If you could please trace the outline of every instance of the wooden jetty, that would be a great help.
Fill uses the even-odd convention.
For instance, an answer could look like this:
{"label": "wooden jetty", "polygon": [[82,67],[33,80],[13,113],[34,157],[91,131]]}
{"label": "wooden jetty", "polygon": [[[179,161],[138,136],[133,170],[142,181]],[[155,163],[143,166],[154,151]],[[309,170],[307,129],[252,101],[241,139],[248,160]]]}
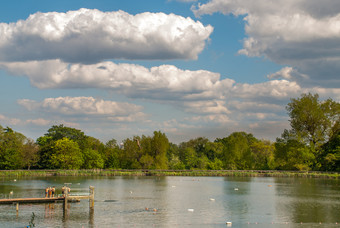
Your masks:
{"label": "wooden jetty", "polygon": [[89,201],[89,205],[90,209],[94,209],[94,187],[90,185],[89,190],[89,195],[71,195],[67,193],[60,197],[40,198],[20,198],[4,199],[0,199],[0,204],[16,204],[16,209],[18,212],[19,208],[19,204],[32,203],[48,203],[63,202],[64,206],[64,211],[65,209],[66,211],[68,202],[78,202],[83,199],[88,199]]}
{"label": "wooden jetty", "polygon": [[23,203],[53,203],[59,201],[64,201],[65,199],[65,197],[54,197],[50,198],[22,198],[4,199],[0,199],[0,204],[4,204]]}

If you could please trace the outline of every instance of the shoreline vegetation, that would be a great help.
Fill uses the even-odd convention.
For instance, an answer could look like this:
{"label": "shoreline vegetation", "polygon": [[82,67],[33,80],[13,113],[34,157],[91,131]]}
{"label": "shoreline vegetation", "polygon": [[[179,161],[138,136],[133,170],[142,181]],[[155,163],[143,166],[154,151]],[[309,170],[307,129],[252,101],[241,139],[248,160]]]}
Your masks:
{"label": "shoreline vegetation", "polygon": [[331,172],[309,171],[297,171],[275,170],[123,170],[101,169],[89,169],[85,170],[0,170],[0,178],[13,177],[38,177],[61,176],[189,176],[230,177],[293,177],[316,178],[340,179],[340,172]]}
{"label": "shoreline vegetation", "polygon": [[[340,172],[340,104],[330,99],[320,102],[318,94],[302,94],[300,99],[292,99],[286,108],[290,116],[291,130],[285,129],[280,137],[274,142],[268,140],[256,138],[252,133],[242,132],[234,132],[227,136],[213,140],[203,137],[198,137],[176,144],[170,141],[165,133],[160,131],[154,131],[152,136],[138,135],[126,139],[119,143],[113,138],[109,140],[105,144],[98,139],[87,135],[81,130],[62,125],[53,125],[45,134],[34,141],[8,127],[4,128],[0,125],[0,170],[38,170],[35,175],[118,175],[201,176],[334,176],[338,179],[338,174],[322,172]],[[17,175],[34,175],[30,172],[17,171]],[[69,170],[67,171],[54,171],[50,172],[45,170]],[[10,176],[16,172],[9,172]],[[99,171],[86,171],[88,170],[101,170]]]}

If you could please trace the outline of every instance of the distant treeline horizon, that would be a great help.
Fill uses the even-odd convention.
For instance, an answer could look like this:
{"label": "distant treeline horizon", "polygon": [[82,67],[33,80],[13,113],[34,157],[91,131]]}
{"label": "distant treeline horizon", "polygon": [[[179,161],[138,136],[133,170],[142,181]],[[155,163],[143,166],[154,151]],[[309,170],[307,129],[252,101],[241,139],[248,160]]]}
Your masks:
{"label": "distant treeline horizon", "polygon": [[282,134],[275,142],[255,138],[252,134],[244,132],[235,132],[223,138],[216,138],[213,142],[204,137],[199,137],[177,144],[169,142],[166,134],[160,131],[154,131],[152,136],[135,136],[123,140],[120,146],[114,138],[105,143],[95,138],[86,135],[80,130],[62,125],[54,125],[45,134],[34,141],[8,127],[0,126],[0,170],[29,169],[138,169],[177,170],[291,170],[340,171],[340,104],[330,99],[320,102],[318,94],[308,94],[302,94],[300,98],[294,99],[286,106],[290,118],[291,130],[285,129]]}

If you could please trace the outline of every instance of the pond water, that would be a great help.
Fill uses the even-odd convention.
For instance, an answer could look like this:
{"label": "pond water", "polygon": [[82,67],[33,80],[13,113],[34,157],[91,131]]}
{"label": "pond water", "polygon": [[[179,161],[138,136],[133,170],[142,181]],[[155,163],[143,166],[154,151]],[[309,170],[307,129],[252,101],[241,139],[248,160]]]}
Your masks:
{"label": "pond water", "polygon": [[[62,203],[44,204],[21,204],[17,214],[15,205],[0,205],[0,227],[26,227],[34,216],[35,227],[150,227],[311,227],[340,227],[340,181],[328,179],[286,178],[256,177],[46,177],[42,178],[0,179],[0,198],[43,197],[45,187],[56,186],[58,194],[66,182],[73,193],[83,194],[89,192],[89,186],[95,186],[95,202],[94,209],[90,210],[88,200],[69,204],[69,209],[64,213]],[[9,194],[13,190],[13,194]]]}

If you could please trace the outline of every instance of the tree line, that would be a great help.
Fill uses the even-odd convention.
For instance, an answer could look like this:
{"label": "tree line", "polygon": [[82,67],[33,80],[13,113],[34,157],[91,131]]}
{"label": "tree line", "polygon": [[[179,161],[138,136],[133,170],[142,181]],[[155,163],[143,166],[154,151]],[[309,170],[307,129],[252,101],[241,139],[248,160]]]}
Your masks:
{"label": "tree line", "polygon": [[318,94],[302,94],[300,98],[294,99],[286,106],[290,119],[291,130],[285,129],[280,137],[274,142],[256,138],[251,134],[244,132],[235,132],[223,138],[218,138],[213,141],[200,137],[178,144],[170,143],[165,133],[154,131],[152,136],[135,136],[126,139],[119,145],[114,138],[105,143],[93,137],[88,136],[80,130],[62,125],[54,125],[45,134],[34,141],[8,127],[4,128],[0,125],[0,170],[27,169],[93,169],[97,168],[116,169],[167,169],[182,170],[186,169],[217,170],[227,169],[232,170],[303,170],[340,171],[340,104],[330,99],[320,102]]}

